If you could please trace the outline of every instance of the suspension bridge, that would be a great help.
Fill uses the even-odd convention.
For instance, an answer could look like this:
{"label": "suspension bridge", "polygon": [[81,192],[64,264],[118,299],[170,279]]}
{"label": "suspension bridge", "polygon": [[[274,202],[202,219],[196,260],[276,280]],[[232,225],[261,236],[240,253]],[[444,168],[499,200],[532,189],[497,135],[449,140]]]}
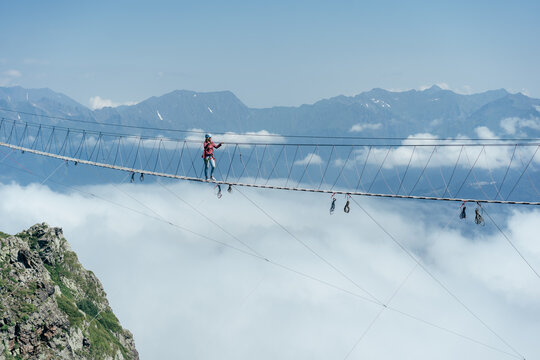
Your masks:
{"label": "suspension bridge", "polygon": [[540,200],[540,193],[530,169],[540,161],[537,157],[540,141],[536,139],[464,139],[331,137],[315,142],[313,137],[300,137],[306,142],[298,142],[298,136],[285,136],[266,134],[220,134],[226,141],[223,150],[216,151],[218,181],[203,179],[202,143],[200,131],[188,131],[184,138],[131,134],[78,127],[69,127],[3,118],[0,122],[0,146],[13,150],[62,160],[76,165],[81,164],[127,172],[140,177],[153,176],[196,182],[210,182],[216,185],[250,187],[266,189],[361,196],[426,200],[527,205],[540,205],[540,201],[513,196],[520,187],[525,187]]}

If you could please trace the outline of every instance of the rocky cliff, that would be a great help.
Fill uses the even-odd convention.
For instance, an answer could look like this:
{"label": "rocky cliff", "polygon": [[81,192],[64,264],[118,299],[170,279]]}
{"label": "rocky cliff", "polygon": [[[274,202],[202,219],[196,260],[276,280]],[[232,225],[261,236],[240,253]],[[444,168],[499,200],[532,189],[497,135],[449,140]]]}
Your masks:
{"label": "rocky cliff", "polygon": [[131,333],[123,328],[109,306],[104,289],[95,275],[90,271],[84,269],[71,249],[60,228],[50,227],[46,223],[34,225],[29,229],[14,236],[0,233],[0,359],[139,359]]}

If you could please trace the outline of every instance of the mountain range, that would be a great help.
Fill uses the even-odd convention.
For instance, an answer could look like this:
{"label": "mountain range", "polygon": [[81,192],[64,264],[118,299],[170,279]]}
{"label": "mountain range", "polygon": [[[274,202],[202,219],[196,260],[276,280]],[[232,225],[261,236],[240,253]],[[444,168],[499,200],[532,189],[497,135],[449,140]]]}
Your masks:
{"label": "mountain range", "polygon": [[[0,87],[0,116],[7,118],[18,117],[13,111],[22,112],[18,115],[23,119],[45,121],[25,113],[83,120],[98,123],[120,124],[147,127],[185,129],[200,129],[217,132],[241,132],[267,130],[273,133],[285,134],[385,136],[404,137],[412,134],[428,132],[441,137],[453,137],[461,135],[476,137],[474,129],[484,125],[500,136],[540,136],[540,99],[531,98],[521,93],[514,94],[502,89],[468,95],[458,94],[435,85],[422,91],[414,90],[395,92],[377,88],[351,97],[343,95],[296,107],[249,108],[230,91],[210,92],[204,93],[185,90],[177,90],[158,97],[152,97],[134,105],[92,110],[65,95],[46,89],[26,89],[19,87]],[[59,119],[46,119],[53,123],[61,123]],[[511,121],[514,126],[507,126],[504,121]]]}

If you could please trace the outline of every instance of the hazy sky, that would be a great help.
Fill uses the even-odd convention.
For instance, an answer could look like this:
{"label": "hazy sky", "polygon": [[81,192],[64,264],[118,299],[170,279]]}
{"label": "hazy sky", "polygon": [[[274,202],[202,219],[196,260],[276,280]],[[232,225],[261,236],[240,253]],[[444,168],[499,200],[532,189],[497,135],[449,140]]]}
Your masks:
{"label": "hazy sky", "polygon": [[540,43],[537,38],[540,33],[540,1],[379,1],[375,2],[329,1],[110,1],[89,2],[65,1],[1,1],[0,9],[0,86],[48,87],[68,95],[85,105],[90,105],[90,98],[109,100],[112,105],[137,101],[177,89],[201,91],[230,90],[249,106],[298,105],[341,94],[351,95],[376,87],[391,89],[410,89],[438,83],[464,93],[504,87],[513,92],[520,91],[540,98]]}
{"label": "hazy sky", "polygon": [[[376,87],[399,91],[437,84],[464,93],[503,88],[540,98],[539,1],[371,1],[263,1],[98,1],[87,2],[67,1],[0,1],[0,86],[47,87],[63,93],[88,106],[97,102],[115,104],[135,102],[177,89],[201,91],[231,90],[249,106],[298,105],[341,94],[352,95]],[[248,190],[244,191],[296,236],[384,303],[398,290],[391,303],[395,308],[449,330],[444,331],[388,309],[379,314],[380,306],[182,231],[167,224],[76,192],[54,192],[44,185],[0,184],[0,231],[15,233],[43,220],[61,228],[84,265],[98,275],[122,324],[133,332],[142,359],[346,359],[417,359],[513,359],[517,353],[486,329],[420,269],[354,203],[350,214],[328,215],[329,197]],[[460,223],[455,204],[436,204],[359,198],[370,214],[412,251],[482,319],[519,352],[531,359],[538,356],[540,282],[491,223],[479,228],[469,219]],[[207,212],[214,221],[270,259],[354,293],[366,294],[334,271],[234,191],[217,201],[210,186],[178,183],[170,187],[201,211]],[[84,188],[110,201],[165,219],[243,249],[240,244],[155,184],[111,184]],[[540,268],[540,243],[537,239],[540,212],[534,209],[490,207],[500,225],[535,268]],[[35,167],[30,170],[48,175],[53,169]],[[520,124],[515,121],[504,129],[516,131]],[[110,180],[118,183],[127,174],[118,174]]]}

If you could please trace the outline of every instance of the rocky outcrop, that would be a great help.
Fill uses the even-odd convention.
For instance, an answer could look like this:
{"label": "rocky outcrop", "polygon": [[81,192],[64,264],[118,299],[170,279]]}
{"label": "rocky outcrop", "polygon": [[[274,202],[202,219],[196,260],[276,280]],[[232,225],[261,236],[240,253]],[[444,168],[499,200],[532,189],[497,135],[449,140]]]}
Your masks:
{"label": "rocky outcrop", "polygon": [[51,227],[44,223],[34,225],[29,229],[13,236],[0,233],[0,359],[92,359],[123,360],[139,358],[131,333],[123,328],[109,306],[104,289],[95,275],[82,267],[63,235],[62,229]]}

